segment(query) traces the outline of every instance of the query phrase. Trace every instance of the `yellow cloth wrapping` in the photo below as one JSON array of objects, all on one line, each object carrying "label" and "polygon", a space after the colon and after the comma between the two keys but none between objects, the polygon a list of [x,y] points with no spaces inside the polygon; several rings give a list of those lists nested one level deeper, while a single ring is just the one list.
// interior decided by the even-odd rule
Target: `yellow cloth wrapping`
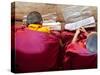
[{"label": "yellow cloth wrapping", "polygon": [[42,25],[38,24],[31,24],[27,27],[31,30],[33,30],[37,31],[50,33],[50,28],[48,27],[43,27]]}]

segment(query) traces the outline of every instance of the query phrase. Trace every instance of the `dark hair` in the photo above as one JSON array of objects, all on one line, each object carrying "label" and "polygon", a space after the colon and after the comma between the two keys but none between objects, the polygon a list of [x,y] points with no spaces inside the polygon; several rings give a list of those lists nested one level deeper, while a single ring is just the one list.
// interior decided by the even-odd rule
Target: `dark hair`
[{"label": "dark hair", "polygon": [[42,20],[43,22],[41,14],[39,12],[33,11],[31,12],[27,15],[27,25],[32,24],[42,24]]}]

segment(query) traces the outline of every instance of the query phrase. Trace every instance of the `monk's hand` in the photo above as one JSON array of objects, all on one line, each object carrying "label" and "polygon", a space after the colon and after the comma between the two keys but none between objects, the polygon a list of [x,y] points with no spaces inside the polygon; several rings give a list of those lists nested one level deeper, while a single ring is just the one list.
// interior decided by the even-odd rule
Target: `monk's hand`
[{"label": "monk's hand", "polygon": [[82,32],[86,32],[85,28],[84,27],[80,27],[80,29]]},{"label": "monk's hand", "polygon": [[83,26],[82,28],[81,26],[80,30],[86,34],[84,35],[88,35],[88,33]]}]

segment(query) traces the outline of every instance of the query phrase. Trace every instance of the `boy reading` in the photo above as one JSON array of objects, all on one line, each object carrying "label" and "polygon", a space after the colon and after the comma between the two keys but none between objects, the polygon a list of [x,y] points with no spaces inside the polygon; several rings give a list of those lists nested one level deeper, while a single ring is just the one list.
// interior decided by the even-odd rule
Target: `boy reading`
[{"label": "boy reading", "polygon": [[[92,32],[88,33],[87,32],[82,26],[81,28],[77,29],[75,34],[72,40],[72,41],[68,46],[66,45],[65,49],[66,55],[64,59],[65,67],[64,65],[65,69],[67,68],[70,69],[81,69],[96,68],[97,66],[97,33],[96,32]],[[69,65],[67,64],[70,63]]]}]

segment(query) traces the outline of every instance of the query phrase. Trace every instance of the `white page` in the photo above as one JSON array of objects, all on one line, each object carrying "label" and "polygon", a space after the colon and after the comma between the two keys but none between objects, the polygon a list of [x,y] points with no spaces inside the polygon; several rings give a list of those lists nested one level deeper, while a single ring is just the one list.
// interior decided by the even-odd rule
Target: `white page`
[{"label": "white page", "polygon": [[88,18],[72,23],[69,23],[65,25],[65,29],[70,30],[75,30],[79,28],[79,27],[86,26],[90,24],[96,23],[95,22],[95,20],[93,16]]}]

